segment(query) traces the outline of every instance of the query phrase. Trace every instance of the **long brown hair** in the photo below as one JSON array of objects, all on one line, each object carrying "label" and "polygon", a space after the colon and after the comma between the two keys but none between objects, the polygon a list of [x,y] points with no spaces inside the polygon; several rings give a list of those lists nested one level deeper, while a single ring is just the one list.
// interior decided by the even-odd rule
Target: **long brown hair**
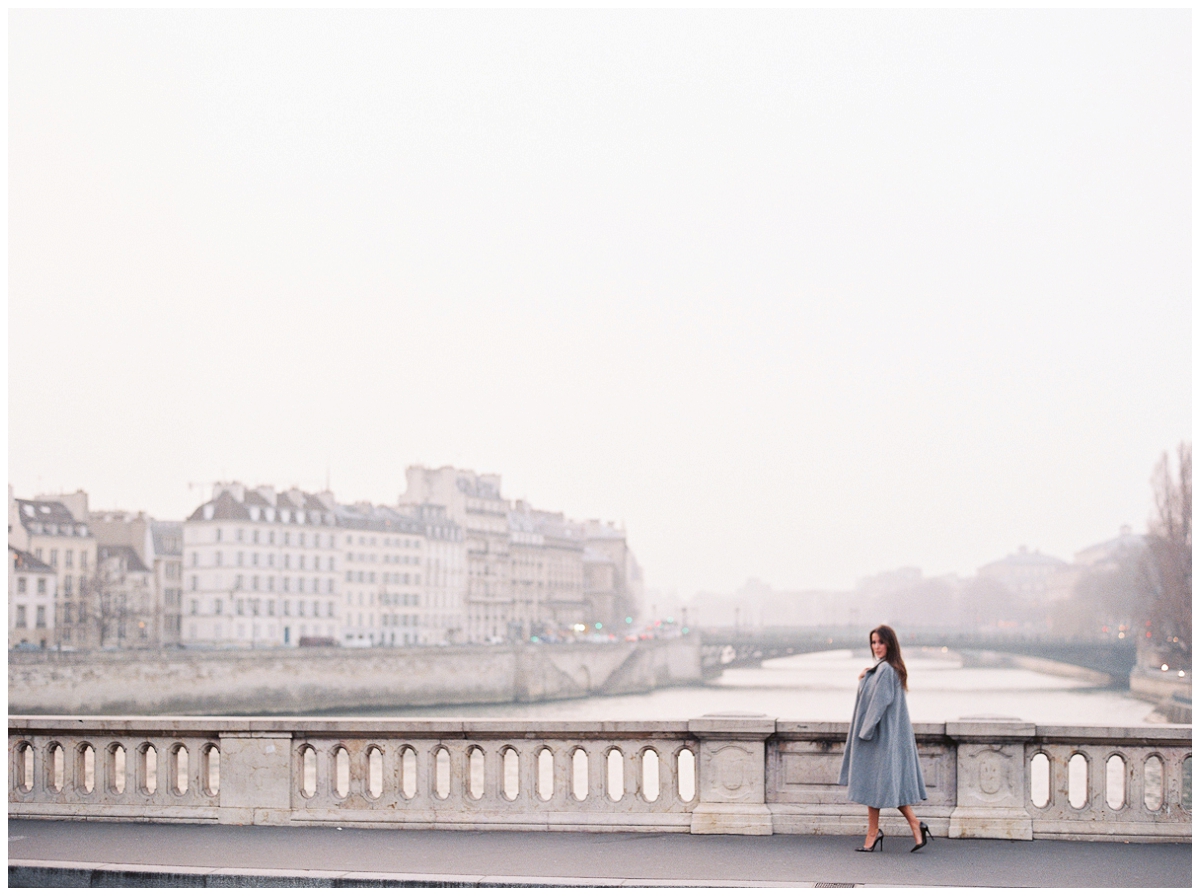
[{"label": "long brown hair", "polygon": [[872,636],[878,635],[880,640],[886,648],[886,653],[883,660],[890,664],[898,675],[903,689],[907,691],[907,670],[902,658],[897,636],[895,632],[890,626],[881,625],[871,631],[869,637],[869,643]]}]

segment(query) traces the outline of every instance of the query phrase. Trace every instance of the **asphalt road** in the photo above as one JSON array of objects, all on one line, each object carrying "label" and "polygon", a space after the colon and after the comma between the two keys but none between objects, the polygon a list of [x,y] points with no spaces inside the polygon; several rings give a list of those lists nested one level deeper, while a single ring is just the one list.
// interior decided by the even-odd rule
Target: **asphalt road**
[{"label": "asphalt road", "polygon": [[1030,887],[1191,887],[1191,844],[1135,844],[1047,841],[936,840],[914,855],[907,840],[885,840],[886,853],[855,853],[862,837],[777,835],[764,837],[642,833],[474,832],[418,831],[314,827],[271,827],[9,820],[9,876],[23,862],[63,862],[87,868],[103,865],[150,866],[190,875],[216,869],[267,869],[281,874],[317,872],[375,874],[379,879],[478,882],[481,876],[515,883],[644,884],[699,885],[716,882],[775,884]]}]

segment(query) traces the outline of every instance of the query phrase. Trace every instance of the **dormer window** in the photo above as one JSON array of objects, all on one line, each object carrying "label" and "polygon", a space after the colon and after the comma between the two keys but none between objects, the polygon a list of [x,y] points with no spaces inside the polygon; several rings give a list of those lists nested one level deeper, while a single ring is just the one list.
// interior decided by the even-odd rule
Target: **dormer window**
[{"label": "dormer window", "polygon": [[265,509],[265,517],[268,522],[273,522],[275,518],[275,512],[274,508],[269,507]]},{"label": "dormer window", "polygon": [[260,516],[260,508],[256,506],[252,506],[249,510],[252,521],[258,521]]},{"label": "dormer window", "polygon": [[214,515],[214,506],[211,504],[206,504],[203,509],[203,517],[205,520],[209,520],[213,519]]}]

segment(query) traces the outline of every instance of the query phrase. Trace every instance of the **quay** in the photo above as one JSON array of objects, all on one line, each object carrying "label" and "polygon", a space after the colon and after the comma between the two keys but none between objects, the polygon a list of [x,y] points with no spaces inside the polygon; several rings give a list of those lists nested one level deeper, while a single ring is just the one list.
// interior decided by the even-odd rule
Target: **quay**
[{"label": "quay", "polygon": [[661,833],[554,833],[419,831],[342,828],[300,828],[15,820],[9,823],[9,886],[347,886],[750,887],[821,886],[1191,887],[1191,844],[1137,844],[1053,841],[935,840],[919,853],[910,853],[911,837],[886,838],[884,853],[855,853],[863,836],[778,835],[773,837],[709,836]]},{"label": "quay", "polygon": [[914,725],[928,797],[918,810],[937,840],[919,854],[907,853],[908,827],[896,812],[883,813],[886,856],[853,853],[865,831],[865,813],[837,783],[848,723],[783,720],[749,714],[716,714],[683,721],[579,721],[142,717],[9,717],[9,834],[11,883],[103,884],[170,879],[216,886],[240,879],[326,881],[330,885],[362,885],[365,880],[453,885],[553,882],[694,885],[707,881],[846,885],[910,882],[1004,885],[1190,884],[1191,802],[1191,727],[1043,726],[1017,720],[971,719]]}]

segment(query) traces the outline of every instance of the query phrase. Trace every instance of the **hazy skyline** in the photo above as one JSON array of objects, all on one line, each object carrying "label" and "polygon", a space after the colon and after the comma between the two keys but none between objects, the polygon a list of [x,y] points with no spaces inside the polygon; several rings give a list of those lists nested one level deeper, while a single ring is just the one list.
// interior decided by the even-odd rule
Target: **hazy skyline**
[{"label": "hazy skyline", "polygon": [[779,588],[848,587],[859,577],[903,565],[966,574],[1024,544],[1064,558],[1129,524],[1142,531],[1151,507],[1149,477],[1159,455],[1191,435],[1191,18],[1189,10],[808,12],[12,11],[9,15],[9,479],[18,492],[86,488],[95,508],[120,507],[180,519],[202,500],[187,484],[227,479],[319,490],[327,478],[340,501],[395,502],[410,463],[500,473],[505,495],[577,517],[623,521],[651,587],[732,592],[752,575]]}]

